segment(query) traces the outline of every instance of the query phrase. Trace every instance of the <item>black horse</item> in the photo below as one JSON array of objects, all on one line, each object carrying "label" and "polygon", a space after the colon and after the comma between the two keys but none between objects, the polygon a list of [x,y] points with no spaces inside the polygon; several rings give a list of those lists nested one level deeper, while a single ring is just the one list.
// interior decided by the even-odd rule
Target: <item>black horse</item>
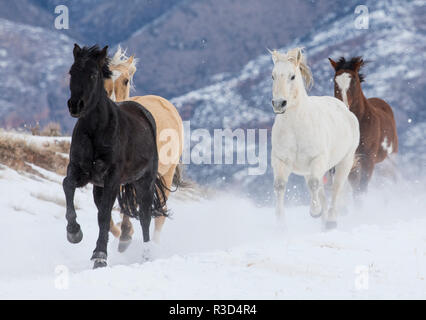
[{"label": "black horse", "polygon": [[71,97],[67,103],[71,116],[78,119],[73,131],[67,175],[63,182],[66,199],[67,238],[70,243],[79,243],[83,236],[80,226],[76,221],[76,214],[74,206],[74,197],[75,189],[92,182],[94,201],[98,210],[99,237],[92,257],[94,268],[106,266],[108,234],[112,208],[117,197],[123,212],[139,219],[142,227],[144,242],[149,241],[149,228],[152,215],[167,215],[163,201],[165,188],[158,174],[158,158],[156,142],[156,126],[152,115],[140,104],[133,102],[124,102],[117,104],[108,98],[104,86],[104,79],[112,77],[108,67],[107,46],[101,50],[98,46],[80,48],[76,43],[73,51],[74,63],[70,70],[70,83]]}]

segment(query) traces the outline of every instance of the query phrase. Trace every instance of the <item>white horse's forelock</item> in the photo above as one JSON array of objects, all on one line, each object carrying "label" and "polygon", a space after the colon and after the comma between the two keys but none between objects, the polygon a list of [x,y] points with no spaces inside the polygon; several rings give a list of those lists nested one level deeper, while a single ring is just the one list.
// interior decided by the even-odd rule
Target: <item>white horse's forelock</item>
[{"label": "white horse's forelock", "polygon": [[312,87],[313,83],[313,79],[311,71],[308,65],[307,66],[306,58],[304,54],[304,47],[298,47],[291,49],[286,53],[281,53],[276,50],[268,50],[272,56],[274,64],[280,61],[286,62],[289,61],[297,63],[299,57],[299,67],[303,80],[304,80],[306,89],[308,90]]}]

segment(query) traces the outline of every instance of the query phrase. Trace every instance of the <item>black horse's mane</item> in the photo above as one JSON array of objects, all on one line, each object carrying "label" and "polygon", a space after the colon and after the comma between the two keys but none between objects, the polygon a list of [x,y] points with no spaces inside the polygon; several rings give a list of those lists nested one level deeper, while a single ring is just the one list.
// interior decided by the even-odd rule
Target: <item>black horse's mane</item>
[{"label": "black horse's mane", "polygon": [[[336,72],[340,70],[349,70],[356,71],[356,67],[359,66],[358,70],[362,68],[366,63],[361,56],[351,58],[348,62],[344,57],[342,57],[337,61],[336,68],[335,67]],[[360,82],[364,82],[365,78],[365,75],[358,72],[358,77],[359,75]]]},{"label": "black horse's mane", "polygon": [[[88,60],[93,59],[98,59],[101,54],[102,50],[103,49],[100,49],[98,45],[94,45],[90,47],[84,46],[79,54],[79,62],[84,65]],[[111,78],[112,74],[111,70],[109,68],[110,58],[106,57],[102,67],[102,74],[104,79],[108,79]]]}]

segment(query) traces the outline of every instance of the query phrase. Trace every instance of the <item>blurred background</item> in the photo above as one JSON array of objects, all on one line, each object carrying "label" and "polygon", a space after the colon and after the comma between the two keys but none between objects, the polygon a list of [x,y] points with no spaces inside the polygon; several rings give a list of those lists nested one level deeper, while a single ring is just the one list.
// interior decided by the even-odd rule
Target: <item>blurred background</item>
[{"label": "blurred background", "polygon": [[[62,134],[70,134],[75,122],[68,114],[66,103],[69,96],[68,71],[72,63],[72,48],[75,41],[81,45],[110,45],[111,55],[119,44],[140,60],[135,77],[135,90],[130,95],[157,94],[175,102],[184,120],[191,120],[191,129],[206,128],[212,132],[216,128],[262,128],[270,130],[274,119],[271,106],[271,76],[272,63],[266,48],[283,50],[304,45],[315,83],[309,95],[333,95],[333,71],[326,58],[361,56],[369,62],[364,69],[366,80],[363,86],[366,97],[383,97],[393,108],[397,122],[400,141],[399,167],[404,176],[417,177],[426,164],[426,78],[424,74],[426,57],[426,2],[421,0],[405,1],[383,0],[379,1],[327,0],[122,0],[0,0],[0,127],[8,129],[27,129],[38,125],[43,126],[51,122],[59,123]],[[269,203],[272,195],[272,179],[271,168],[262,176],[247,176],[245,165],[188,165],[186,172],[193,180],[216,187],[232,188],[238,185],[240,191],[262,203]],[[56,30],[54,24],[56,6],[62,4],[69,8],[69,30]],[[360,4],[366,5],[369,13],[369,29],[355,29],[356,7]],[[289,195],[294,201],[303,201],[305,192],[296,177],[292,177],[293,188]]]}]

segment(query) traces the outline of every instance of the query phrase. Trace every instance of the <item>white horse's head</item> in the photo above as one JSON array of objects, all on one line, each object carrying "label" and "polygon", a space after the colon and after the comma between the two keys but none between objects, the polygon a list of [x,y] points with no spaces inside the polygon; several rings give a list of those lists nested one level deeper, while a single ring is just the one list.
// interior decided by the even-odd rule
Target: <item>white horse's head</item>
[{"label": "white horse's head", "polygon": [[272,105],[275,113],[280,114],[284,113],[289,108],[298,105],[301,95],[306,95],[306,92],[304,82],[304,80],[308,89],[312,83],[312,76],[309,68],[306,63],[302,48],[295,48],[288,51],[286,54],[280,53],[276,50],[270,51],[274,65],[272,73],[273,84],[272,93],[273,97],[272,101]]}]

